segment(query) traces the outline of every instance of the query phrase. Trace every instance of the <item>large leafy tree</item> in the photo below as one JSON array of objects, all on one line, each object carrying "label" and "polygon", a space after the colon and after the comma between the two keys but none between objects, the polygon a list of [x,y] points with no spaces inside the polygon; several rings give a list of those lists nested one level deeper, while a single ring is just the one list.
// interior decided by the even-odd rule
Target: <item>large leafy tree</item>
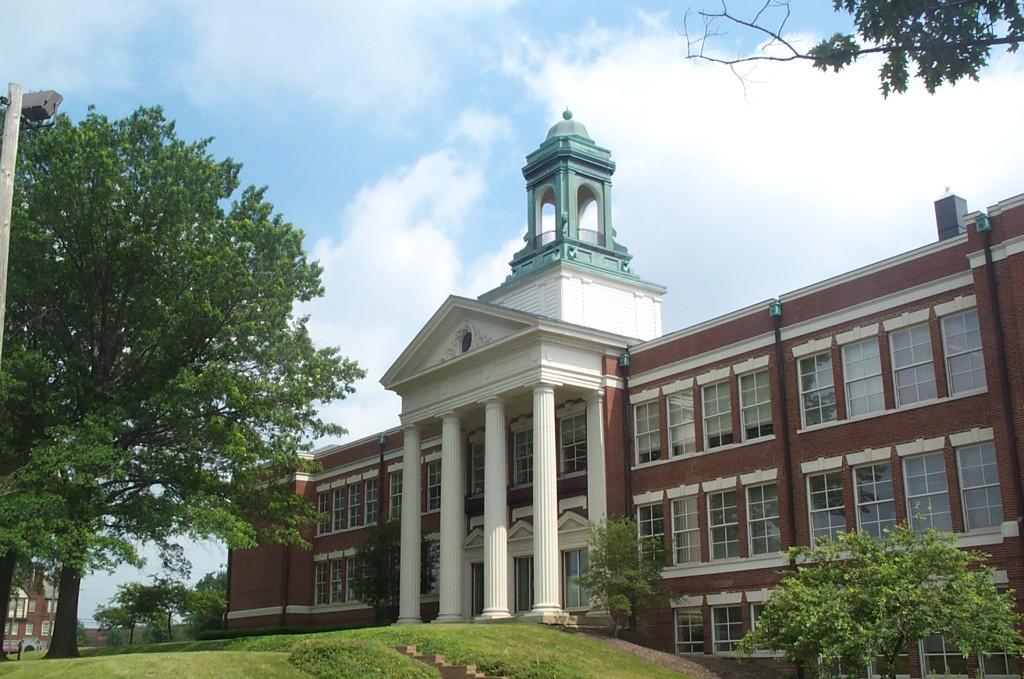
[{"label": "large leafy tree", "polygon": [[316,349],[294,307],[322,294],[319,265],[306,259],[301,232],[274,213],[261,188],[239,190],[239,163],[212,158],[208,140],[185,142],[158,108],[142,108],[120,121],[92,112],[77,125],[62,115],[47,132],[22,138],[17,172],[0,402],[0,448],[8,474],[0,483],[0,554],[25,550],[58,570],[59,600],[49,657],[76,656],[75,625],[80,578],[87,572],[137,558],[134,545],[148,540],[166,547],[176,535],[221,537],[234,549],[262,540],[305,544],[301,532],[316,517],[313,508],[294,492],[288,479],[309,465],[301,456],[313,439],[343,431],[318,417],[318,404],[345,396],[362,371],[332,348]]},{"label": "large leafy tree", "polygon": [[[718,10],[697,12],[703,23],[702,32],[689,40],[690,58],[734,65],[757,61],[808,61],[821,70],[840,71],[864,55],[880,54],[886,58],[879,72],[882,94],[905,93],[913,73],[931,94],[944,83],[953,84],[964,78],[977,80],[980,70],[987,64],[993,47],[1016,51],[1024,40],[1024,14],[1019,0],[925,0],[918,2],[893,2],[889,0],[833,0],[834,10],[851,15],[855,33],[836,33],[804,52],[788,39],[787,25],[790,15],[789,0],[766,0],[748,15],[734,13],[723,3]],[[721,56],[709,41],[722,35],[730,27],[750,31],[762,44],[761,53],[731,58]]]},{"label": "large leafy tree", "polygon": [[227,582],[226,571],[221,571],[208,573],[185,595],[183,615],[186,635],[190,638],[197,638],[203,631],[221,629],[223,625],[223,617],[226,611],[227,601]]},{"label": "large leafy tree", "polygon": [[862,532],[844,533],[835,541],[791,549],[791,556],[801,565],[782,579],[757,621],[757,627],[742,640],[741,649],[748,652],[759,648],[781,650],[789,660],[817,669],[824,676],[836,676],[840,671],[856,678],[858,670],[875,661],[882,676],[895,678],[898,659],[912,644],[931,635],[944,635],[946,643],[965,655],[973,653],[1008,652],[1012,657],[1024,651],[1024,644],[1016,628],[1020,621],[1010,593],[1000,594],[993,584],[991,568],[984,566],[984,554],[958,549],[953,536],[932,531],[918,534],[901,525],[889,530],[882,540]]},{"label": "large leafy tree", "polygon": [[369,527],[366,536],[356,547],[355,559],[360,566],[361,576],[353,581],[354,592],[357,598],[373,608],[375,624],[387,624],[397,619],[400,584],[401,523],[397,519],[384,522],[379,522]]}]

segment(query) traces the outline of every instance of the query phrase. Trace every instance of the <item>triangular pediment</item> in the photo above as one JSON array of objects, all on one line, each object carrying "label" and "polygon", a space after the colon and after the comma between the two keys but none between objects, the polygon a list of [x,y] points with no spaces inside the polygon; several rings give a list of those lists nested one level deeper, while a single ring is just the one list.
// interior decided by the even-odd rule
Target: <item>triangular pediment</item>
[{"label": "triangular pediment", "polygon": [[451,296],[442,305],[407,347],[383,377],[380,382],[388,388],[424,371],[450,362],[478,354],[493,343],[537,326],[540,319],[533,315],[466,298]]},{"label": "triangular pediment", "polygon": [[567,511],[561,515],[558,521],[558,526],[559,532],[578,530],[586,530],[590,527],[587,519],[574,511]]}]

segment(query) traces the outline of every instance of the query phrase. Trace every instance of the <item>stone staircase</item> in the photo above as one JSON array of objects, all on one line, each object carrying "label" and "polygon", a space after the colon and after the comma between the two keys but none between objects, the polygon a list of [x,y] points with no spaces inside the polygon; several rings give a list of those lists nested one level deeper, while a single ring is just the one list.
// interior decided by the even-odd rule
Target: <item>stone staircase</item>
[{"label": "stone staircase", "polygon": [[419,653],[415,645],[399,645],[394,647],[399,653],[437,669],[443,679],[508,679],[504,677],[493,677],[477,672],[475,665],[453,665],[446,662],[444,656],[438,655],[427,655]]}]

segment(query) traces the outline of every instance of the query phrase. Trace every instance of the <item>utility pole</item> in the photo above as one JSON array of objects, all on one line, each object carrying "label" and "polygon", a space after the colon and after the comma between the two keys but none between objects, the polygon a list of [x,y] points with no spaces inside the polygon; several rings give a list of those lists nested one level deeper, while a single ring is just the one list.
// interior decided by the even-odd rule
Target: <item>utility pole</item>
[{"label": "utility pole", "polygon": [[0,148],[0,361],[2,361],[6,300],[8,261],[14,182],[15,159],[16,159],[22,108],[22,89],[19,83],[10,83],[8,100],[3,133],[2,148]]}]

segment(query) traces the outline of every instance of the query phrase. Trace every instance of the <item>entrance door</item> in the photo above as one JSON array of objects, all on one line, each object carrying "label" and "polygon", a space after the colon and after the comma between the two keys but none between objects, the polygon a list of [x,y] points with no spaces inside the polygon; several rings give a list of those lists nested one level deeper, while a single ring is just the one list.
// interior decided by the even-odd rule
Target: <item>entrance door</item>
[{"label": "entrance door", "polygon": [[521,613],[531,611],[534,602],[533,593],[533,556],[530,557],[519,557],[515,559],[515,603],[516,611]]},{"label": "entrance door", "polygon": [[472,616],[475,617],[482,614],[484,605],[484,578],[483,563],[473,563],[471,566],[472,592]]}]

